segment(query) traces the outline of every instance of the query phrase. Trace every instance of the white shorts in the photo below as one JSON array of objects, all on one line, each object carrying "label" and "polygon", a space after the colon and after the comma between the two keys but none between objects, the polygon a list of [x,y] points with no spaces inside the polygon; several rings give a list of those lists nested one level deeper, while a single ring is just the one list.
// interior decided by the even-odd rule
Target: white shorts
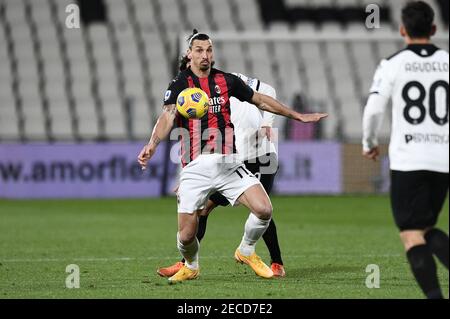
[{"label": "white shorts", "polygon": [[260,183],[259,179],[246,169],[244,165],[238,158],[237,154],[226,155],[218,154],[202,154],[182,169],[180,176],[180,182],[178,190],[178,213],[191,213],[204,208],[206,201],[212,193],[218,191],[229,201],[231,205],[235,204],[237,200],[246,190],[252,186]]}]

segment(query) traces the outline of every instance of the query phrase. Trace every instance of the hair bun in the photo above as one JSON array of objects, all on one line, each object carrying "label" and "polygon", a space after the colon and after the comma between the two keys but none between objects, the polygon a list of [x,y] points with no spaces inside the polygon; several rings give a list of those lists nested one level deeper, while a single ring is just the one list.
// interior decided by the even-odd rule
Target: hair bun
[{"label": "hair bun", "polygon": [[193,35],[194,35],[198,33],[199,33],[197,29],[193,29]]}]

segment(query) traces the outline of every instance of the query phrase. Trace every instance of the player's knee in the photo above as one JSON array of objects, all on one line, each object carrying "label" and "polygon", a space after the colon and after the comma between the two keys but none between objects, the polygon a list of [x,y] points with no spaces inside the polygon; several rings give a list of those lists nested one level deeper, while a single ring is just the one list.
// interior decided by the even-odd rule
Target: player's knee
[{"label": "player's knee", "polygon": [[423,231],[417,230],[412,231],[408,230],[400,232],[400,237],[404,245],[406,251],[407,251],[413,247],[419,245],[425,244],[424,233]]},{"label": "player's knee", "polygon": [[255,206],[254,213],[258,218],[262,219],[267,220],[271,218],[273,209],[271,203],[269,202],[263,202]]},{"label": "player's knee", "polygon": [[192,230],[182,230],[179,232],[178,239],[183,245],[187,245],[191,243],[195,240],[196,232]]}]

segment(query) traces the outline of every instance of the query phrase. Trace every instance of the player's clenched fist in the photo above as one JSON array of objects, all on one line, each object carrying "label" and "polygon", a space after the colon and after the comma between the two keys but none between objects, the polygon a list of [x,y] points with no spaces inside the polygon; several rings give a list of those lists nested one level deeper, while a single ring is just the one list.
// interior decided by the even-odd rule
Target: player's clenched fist
[{"label": "player's clenched fist", "polygon": [[146,169],[147,163],[153,155],[154,154],[156,149],[153,145],[147,144],[142,149],[138,157],[138,161],[144,171]]}]

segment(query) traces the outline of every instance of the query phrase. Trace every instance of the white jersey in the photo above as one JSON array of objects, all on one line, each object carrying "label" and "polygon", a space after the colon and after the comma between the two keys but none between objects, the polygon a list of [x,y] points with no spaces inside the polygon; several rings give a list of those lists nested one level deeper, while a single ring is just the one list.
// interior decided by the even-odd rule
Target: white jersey
[{"label": "white jersey", "polygon": [[449,53],[430,44],[413,44],[389,58],[382,60],[375,74],[368,101],[364,112],[363,125],[363,147],[366,152],[378,144],[376,136],[381,124],[382,115],[388,103],[389,98],[392,98],[392,118],[391,137],[389,151],[391,169],[402,171],[427,170],[447,173],[449,169]]},{"label": "white jersey", "polygon": [[[267,126],[272,127],[275,118],[275,114],[268,112],[261,112],[255,105],[245,102],[243,102],[231,96],[230,102],[231,112],[231,121],[235,127],[236,146],[237,152],[241,161],[250,160],[269,153],[276,153],[276,149],[273,143],[265,137],[261,139],[261,137],[257,138],[258,133],[263,126]],[[241,74],[233,73],[239,77],[249,86],[255,91],[269,96],[276,99],[276,92],[274,88],[267,84],[256,79],[247,77]]]}]

